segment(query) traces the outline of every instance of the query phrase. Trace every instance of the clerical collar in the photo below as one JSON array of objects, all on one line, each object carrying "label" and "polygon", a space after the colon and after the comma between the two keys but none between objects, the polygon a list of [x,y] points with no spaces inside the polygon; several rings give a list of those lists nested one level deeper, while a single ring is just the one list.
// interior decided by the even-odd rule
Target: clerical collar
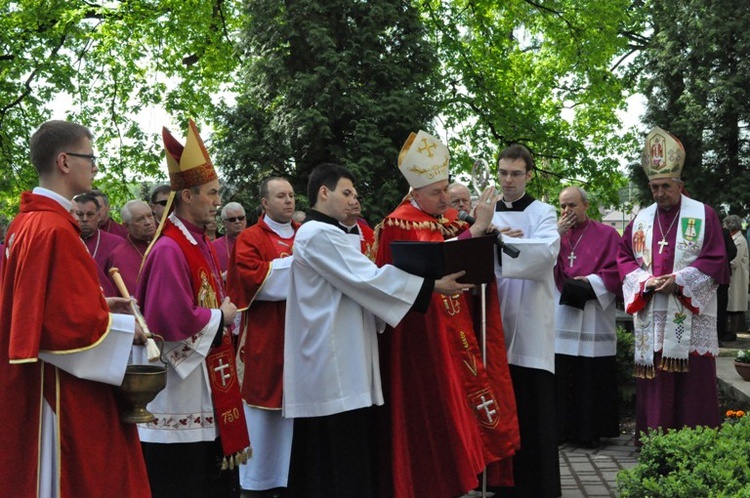
[{"label": "clerical collar", "polygon": [[66,211],[70,212],[72,209],[72,202],[68,199],[56,192],[46,188],[37,186],[32,191],[32,193],[38,195],[46,197],[51,199],[59,203]]},{"label": "clerical collar", "polygon": [[313,208],[310,211],[308,218],[313,221],[317,221],[329,224],[337,227],[346,233],[346,229],[340,224],[339,220],[333,218]]},{"label": "clerical collar", "polygon": [[359,235],[359,227],[357,223],[353,225],[349,226],[344,224],[343,222],[339,222],[339,223],[343,229],[347,234],[352,234]]},{"label": "clerical collar", "polygon": [[266,214],[263,219],[266,225],[274,232],[278,235],[283,238],[291,238],[294,234],[294,229],[292,226],[291,221],[284,223],[277,222],[272,219]]},{"label": "clerical collar", "polygon": [[512,202],[507,202],[501,199],[500,201],[496,203],[496,211],[500,212],[509,211],[523,211],[535,200],[532,196],[525,192],[522,197]]}]

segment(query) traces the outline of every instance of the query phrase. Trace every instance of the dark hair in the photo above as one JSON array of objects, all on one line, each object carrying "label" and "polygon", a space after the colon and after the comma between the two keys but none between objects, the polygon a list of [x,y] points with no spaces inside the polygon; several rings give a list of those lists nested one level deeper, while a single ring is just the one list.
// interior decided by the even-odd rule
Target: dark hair
[{"label": "dark hair", "polygon": [[264,179],[261,184],[259,191],[261,199],[267,199],[268,201],[269,191],[268,184],[272,181],[283,181],[288,182],[288,179],[278,176],[272,176]]},{"label": "dark hair", "polygon": [[53,120],[43,123],[32,136],[29,143],[30,149],[30,160],[40,176],[51,172],[57,156],[68,148],[77,145],[85,138],[93,141],[93,135],[86,127],[72,122],[57,120]]},{"label": "dark hair", "polygon": [[76,203],[84,204],[90,202],[94,203],[98,212],[102,208],[97,197],[97,194],[92,191],[76,195],[73,199]]},{"label": "dark hair", "polygon": [[189,190],[192,194],[196,195],[200,194],[201,185],[198,186],[190,187],[176,191],[175,190],[175,195],[173,201],[173,206],[176,208],[182,205],[183,203],[181,196],[181,192],[184,190]]},{"label": "dark hair", "polygon": [[502,159],[513,159],[511,160],[523,159],[526,171],[528,172],[534,169],[535,165],[534,160],[529,150],[524,146],[520,144],[513,144],[502,151],[498,157],[498,161]]},{"label": "dark hair", "polygon": [[311,207],[314,207],[317,202],[317,198],[318,192],[321,186],[325,186],[331,190],[335,190],[336,186],[341,178],[345,178],[350,180],[355,184],[355,177],[347,168],[333,163],[322,163],[313,170],[309,178],[307,189],[308,199]]},{"label": "dark hair", "polygon": [[162,184],[153,188],[150,194],[150,201],[153,205],[156,201],[157,195],[164,193],[168,195],[171,191],[171,188],[169,184]]}]

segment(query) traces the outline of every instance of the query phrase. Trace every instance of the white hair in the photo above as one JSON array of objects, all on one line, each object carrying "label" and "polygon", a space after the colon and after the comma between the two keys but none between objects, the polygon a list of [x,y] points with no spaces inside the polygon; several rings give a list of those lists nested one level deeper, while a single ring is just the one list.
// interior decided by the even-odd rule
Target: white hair
[{"label": "white hair", "polygon": [[132,220],[133,216],[131,209],[137,205],[142,205],[150,210],[150,206],[145,202],[141,200],[131,200],[124,204],[120,211],[122,223],[125,224],[129,223]]},{"label": "white hair", "polygon": [[229,202],[222,208],[221,212],[221,216],[222,220],[227,219],[227,212],[230,210],[241,211],[242,215],[246,215],[245,210],[243,206],[237,202]]}]

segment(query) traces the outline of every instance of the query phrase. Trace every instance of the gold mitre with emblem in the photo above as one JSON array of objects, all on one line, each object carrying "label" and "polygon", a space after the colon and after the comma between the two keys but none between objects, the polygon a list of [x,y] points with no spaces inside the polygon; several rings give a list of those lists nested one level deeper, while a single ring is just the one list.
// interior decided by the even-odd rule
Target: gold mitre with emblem
[{"label": "gold mitre with emblem", "polygon": [[449,165],[450,155],[447,147],[436,138],[421,130],[417,134],[411,133],[401,150],[398,159],[398,167],[412,188],[416,189],[449,178]]},{"label": "gold mitre with emblem", "polygon": [[680,178],[684,164],[685,158],[685,150],[681,142],[671,134],[662,128],[656,127],[647,135],[645,145],[642,154],[642,166],[649,180],[668,178]]},{"label": "gold mitre with emblem", "polygon": [[165,126],[162,131],[171,188],[172,191],[179,191],[187,188],[196,187],[217,179],[218,177],[194,121],[190,119],[185,145],[180,144]]}]

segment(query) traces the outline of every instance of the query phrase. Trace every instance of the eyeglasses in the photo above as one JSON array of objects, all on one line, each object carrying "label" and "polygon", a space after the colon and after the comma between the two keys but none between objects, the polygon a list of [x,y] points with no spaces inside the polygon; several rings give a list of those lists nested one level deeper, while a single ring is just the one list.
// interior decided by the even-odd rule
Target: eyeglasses
[{"label": "eyeglasses", "polygon": [[71,156],[83,158],[88,159],[91,161],[92,166],[96,164],[97,158],[95,155],[91,154],[84,154],[69,152],[63,152],[66,154]]},{"label": "eyeglasses", "polygon": [[236,216],[238,217],[233,217],[224,219],[225,222],[233,223],[237,221],[244,221],[246,218],[246,216]]},{"label": "eyeglasses", "polygon": [[168,201],[169,200],[158,200],[160,201],[156,201],[152,204],[157,204],[165,207],[167,205]]}]

